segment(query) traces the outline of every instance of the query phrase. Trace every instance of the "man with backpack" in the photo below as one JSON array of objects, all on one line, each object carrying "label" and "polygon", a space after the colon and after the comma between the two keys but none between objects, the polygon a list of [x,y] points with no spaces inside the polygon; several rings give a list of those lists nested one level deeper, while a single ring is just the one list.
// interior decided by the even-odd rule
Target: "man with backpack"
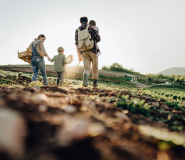
[{"label": "man with backpack", "polygon": [[90,73],[91,63],[92,61],[92,68],[93,86],[96,87],[97,87],[98,75],[98,60],[97,51],[98,53],[97,46],[97,42],[101,41],[100,40],[100,36],[96,31],[92,29],[90,25],[88,25],[88,18],[86,17],[81,17],[80,20],[81,25],[80,27],[76,29],[75,35],[75,39],[76,43],[75,43],[77,50],[79,61],[82,61],[82,56],[83,58],[84,67],[83,80],[83,86],[86,87],[88,86],[88,77]]}]

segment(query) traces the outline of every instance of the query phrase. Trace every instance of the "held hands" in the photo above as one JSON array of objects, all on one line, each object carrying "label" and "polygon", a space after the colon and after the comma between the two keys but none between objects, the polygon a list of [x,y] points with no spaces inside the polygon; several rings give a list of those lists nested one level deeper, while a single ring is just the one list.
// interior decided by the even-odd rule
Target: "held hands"
[{"label": "held hands", "polygon": [[49,56],[47,54],[47,58],[49,62],[51,60]]},{"label": "held hands", "polygon": [[81,56],[77,57],[79,58],[79,62],[81,62],[83,60]]}]

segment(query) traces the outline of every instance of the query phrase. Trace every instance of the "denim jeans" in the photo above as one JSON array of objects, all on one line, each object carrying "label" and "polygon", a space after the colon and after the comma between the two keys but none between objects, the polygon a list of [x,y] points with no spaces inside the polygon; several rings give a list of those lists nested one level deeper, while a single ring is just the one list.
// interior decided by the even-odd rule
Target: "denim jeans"
[{"label": "denim jeans", "polygon": [[32,57],[31,63],[33,72],[34,73],[31,81],[36,81],[38,74],[38,70],[40,70],[43,78],[44,85],[48,85],[46,70],[45,65],[44,58],[43,58],[39,56],[36,56]]}]

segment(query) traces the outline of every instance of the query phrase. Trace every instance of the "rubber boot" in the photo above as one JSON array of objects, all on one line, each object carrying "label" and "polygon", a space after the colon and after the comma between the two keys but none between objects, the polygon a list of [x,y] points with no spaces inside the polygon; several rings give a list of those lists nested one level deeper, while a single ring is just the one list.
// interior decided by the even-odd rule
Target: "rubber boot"
[{"label": "rubber boot", "polygon": [[93,88],[94,86],[96,89],[97,85],[98,80],[97,79],[93,79]]},{"label": "rubber boot", "polygon": [[88,87],[88,78],[87,74],[84,74],[83,81],[83,85],[84,87]]},{"label": "rubber boot", "polygon": [[57,87],[59,84],[59,79],[57,79]]}]

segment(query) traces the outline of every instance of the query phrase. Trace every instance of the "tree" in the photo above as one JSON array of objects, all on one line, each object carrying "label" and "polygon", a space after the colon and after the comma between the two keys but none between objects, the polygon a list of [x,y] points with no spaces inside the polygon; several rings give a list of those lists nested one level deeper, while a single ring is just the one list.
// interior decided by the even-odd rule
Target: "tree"
[{"label": "tree", "polygon": [[110,66],[110,70],[119,71],[123,71],[124,70],[122,65],[117,63],[114,63]]},{"label": "tree", "polygon": [[176,77],[175,75],[175,81],[178,82],[179,82],[180,76],[181,75],[177,75]]}]

